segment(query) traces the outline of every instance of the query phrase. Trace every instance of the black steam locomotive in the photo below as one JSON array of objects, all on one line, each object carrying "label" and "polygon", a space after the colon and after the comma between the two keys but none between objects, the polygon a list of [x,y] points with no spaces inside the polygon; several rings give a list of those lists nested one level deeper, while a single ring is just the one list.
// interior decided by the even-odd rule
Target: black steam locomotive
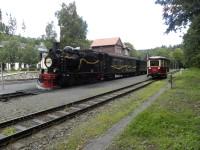
[{"label": "black steam locomotive", "polygon": [[91,81],[100,80],[113,79],[117,77],[125,77],[143,74],[147,73],[146,72],[146,61],[140,60],[136,58],[130,57],[121,56],[117,56],[105,53],[93,51],[94,50],[77,50],[67,47],[62,50],[58,49],[50,49],[48,54],[44,59],[44,63],[48,70],[42,70],[39,79],[39,83],[40,87],[47,88],[62,87],[68,85],[72,85],[78,83],[90,82]]}]

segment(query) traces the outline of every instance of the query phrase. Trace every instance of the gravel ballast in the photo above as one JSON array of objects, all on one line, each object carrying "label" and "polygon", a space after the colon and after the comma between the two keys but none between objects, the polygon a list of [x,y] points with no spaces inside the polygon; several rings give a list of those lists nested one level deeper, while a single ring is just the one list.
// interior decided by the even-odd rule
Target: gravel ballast
[{"label": "gravel ballast", "polygon": [[147,78],[146,75],[142,75],[144,76],[140,76],[115,80],[97,83],[95,84],[83,85],[74,87],[70,87],[68,88],[50,92],[51,93],[46,93],[38,95],[32,96],[22,97],[11,100],[7,102],[0,102],[0,122],[1,122],[17,117],[24,115],[27,115],[28,113],[32,113],[40,111],[46,109],[75,101],[98,94],[115,89],[144,80]]}]

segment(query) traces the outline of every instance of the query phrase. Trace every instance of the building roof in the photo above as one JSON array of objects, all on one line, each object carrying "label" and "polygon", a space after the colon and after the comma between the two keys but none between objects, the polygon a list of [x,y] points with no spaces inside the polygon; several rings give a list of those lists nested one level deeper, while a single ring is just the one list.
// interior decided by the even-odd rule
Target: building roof
[{"label": "building roof", "polygon": [[92,44],[91,43],[91,47],[107,46],[117,45],[116,44],[120,41],[122,43],[119,37],[114,37],[116,38],[110,38],[98,39],[94,40]]}]

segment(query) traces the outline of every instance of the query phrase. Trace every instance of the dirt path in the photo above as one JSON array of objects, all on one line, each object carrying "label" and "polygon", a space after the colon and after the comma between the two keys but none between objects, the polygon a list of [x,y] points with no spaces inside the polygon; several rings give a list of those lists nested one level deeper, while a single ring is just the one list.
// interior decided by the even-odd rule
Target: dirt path
[{"label": "dirt path", "polygon": [[165,88],[160,89],[160,91],[154,95],[152,96],[148,99],[136,109],[128,116],[120,121],[111,128],[103,135],[98,138],[91,141],[85,146],[83,150],[105,150],[110,144],[114,138],[115,137],[121,133],[124,129],[136,116],[142,112],[154,102],[162,93],[168,89],[168,87],[163,87]]}]

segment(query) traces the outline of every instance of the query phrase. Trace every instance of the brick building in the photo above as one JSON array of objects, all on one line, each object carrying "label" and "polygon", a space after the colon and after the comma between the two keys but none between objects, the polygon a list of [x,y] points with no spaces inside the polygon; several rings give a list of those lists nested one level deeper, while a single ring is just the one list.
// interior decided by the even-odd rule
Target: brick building
[{"label": "brick building", "polygon": [[123,44],[120,38],[118,37],[114,38],[109,38],[101,39],[97,39],[92,42],[91,47],[92,49],[99,52],[103,52],[117,55],[122,56],[129,56],[129,49],[126,48]]}]

